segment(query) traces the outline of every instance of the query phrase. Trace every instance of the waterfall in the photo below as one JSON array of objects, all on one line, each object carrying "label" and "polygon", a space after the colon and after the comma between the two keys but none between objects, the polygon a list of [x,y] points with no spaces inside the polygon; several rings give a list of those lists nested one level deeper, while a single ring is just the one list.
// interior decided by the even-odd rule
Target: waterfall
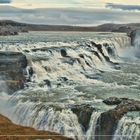
[{"label": "waterfall", "polygon": [[[96,97],[82,92],[78,92],[74,87],[81,85],[92,85],[97,82],[99,76],[104,72],[109,71],[116,71],[120,69],[119,65],[120,59],[120,52],[125,48],[130,46],[130,38],[125,34],[108,34],[103,36],[95,34],[95,36],[83,39],[78,40],[78,39],[67,41],[65,38],[60,41],[33,42],[22,43],[8,44],[0,44],[0,50],[11,50],[14,48],[16,49],[13,50],[22,52],[27,57],[28,61],[28,66],[24,72],[26,77],[25,89],[16,92],[8,101],[7,110],[3,110],[2,113],[7,116],[13,121],[18,124],[29,126],[33,127],[40,130],[45,130],[54,131],[64,135],[72,137],[77,140],[95,140],[95,132],[97,121],[102,111],[96,109],[91,113],[91,117],[89,121],[89,126],[86,132],[82,129],[83,125],[79,123],[78,116],[72,111],[71,106],[84,103],[85,104],[89,104],[93,107],[97,104]],[[121,133],[116,131],[116,135],[117,134]],[[100,83],[103,81],[98,81]],[[119,125],[118,127],[123,127]],[[44,39],[48,38],[48,36]],[[102,103],[102,99],[100,102]]]},{"label": "waterfall", "polygon": [[[22,99],[22,95],[21,97],[16,96],[15,98],[12,97],[9,101],[9,107],[7,114],[4,114],[9,118],[17,124],[20,124],[24,126],[30,126],[35,128],[39,130],[47,130],[59,133],[73,138],[76,140],[94,140],[96,125],[99,115],[100,117],[101,112],[93,111],[92,115],[91,116],[88,130],[86,133],[83,129],[82,131],[82,124],[80,124],[78,120],[78,116],[74,113],[73,113],[71,109],[66,106],[68,105],[61,103],[48,103],[34,102],[34,103],[29,101],[23,102],[17,100],[20,98]],[[9,112],[10,110],[10,114]]]},{"label": "waterfall", "polygon": [[86,140],[95,140],[95,135],[96,137],[95,132],[97,125],[97,121],[101,114],[101,112],[93,112],[92,116],[91,117],[90,124],[89,122],[90,125],[88,130],[86,134],[87,137]]},{"label": "waterfall", "polygon": [[116,132],[115,132],[113,140],[133,140],[131,139],[135,140],[139,140],[140,138],[140,117],[132,118],[134,117],[123,117],[120,121],[117,128]]},{"label": "waterfall", "polygon": [[[130,46],[130,38],[125,35],[121,35],[120,37],[119,34],[116,38],[116,36],[108,38],[102,38],[88,39],[84,41],[76,42],[77,41],[72,41],[68,43],[64,42],[55,42],[57,43],[52,42],[42,43],[40,42],[34,45],[37,47],[29,47],[29,52],[24,52],[24,53],[27,57],[29,64],[29,65],[33,70],[34,72],[31,78],[30,77],[31,82],[34,82],[42,85],[43,84],[45,80],[49,80],[52,84],[53,87],[57,87],[60,83],[59,84],[61,78],[61,84],[63,86],[67,85],[67,86],[73,82],[74,83],[92,83],[92,79],[94,79],[94,75],[101,72],[102,71],[108,71],[113,70],[121,68],[117,65],[120,60],[119,57],[119,52],[127,46]],[[63,56],[62,52],[63,50],[66,52],[66,56]],[[68,79],[62,83],[62,78]],[[25,47],[26,46],[22,46],[22,51],[24,51]]]}]

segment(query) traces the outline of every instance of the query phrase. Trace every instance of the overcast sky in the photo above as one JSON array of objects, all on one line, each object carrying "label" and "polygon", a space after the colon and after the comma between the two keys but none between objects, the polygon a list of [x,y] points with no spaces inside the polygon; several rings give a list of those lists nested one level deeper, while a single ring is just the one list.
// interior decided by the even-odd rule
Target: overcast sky
[{"label": "overcast sky", "polygon": [[132,23],[140,22],[140,0],[0,0],[0,19],[8,19],[23,22],[42,24],[50,24],[81,25],[85,25],[89,26],[101,24],[106,23],[127,23],[134,22]]}]

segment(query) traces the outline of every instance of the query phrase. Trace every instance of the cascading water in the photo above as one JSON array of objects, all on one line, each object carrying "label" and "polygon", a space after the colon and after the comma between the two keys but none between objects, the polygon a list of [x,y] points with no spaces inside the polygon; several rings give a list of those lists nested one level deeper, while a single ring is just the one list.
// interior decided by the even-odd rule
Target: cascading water
[{"label": "cascading water", "polygon": [[[41,34],[37,39],[33,34],[29,35],[32,36],[30,41],[25,43],[26,37],[23,37],[23,43],[19,37],[20,41],[12,39],[12,42],[0,46],[0,50],[13,50],[22,52],[28,58],[28,66],[24,72],[27,80],[25,84],[25,88],[13,94],[8,101],[7,109],[4,110],[0,109],[2,113],[9,117],[13,122],[43,130],[51,130],[79,140],[95,140],[95,132],[97,121],[101,113],[111,108],[111,107],[105,105],[102,101],[109,93],[117,95],[112,91],[124,92],[125,87],[129,92],[128,86],[127,89],[125,85],[120,85],[116,83],[104,83],[100,77],[106,72],[119,72],[122,67],[118,64],[124,61],[118,56],[122,50],[130,46],[130,38],[126,34],[98,33],[83,35],[74,35],[63,33],[59,38],[59,34],[55,33],[56,38],[52,38],[52,33],[48,33],[47,35]],[[87,105],[91,107],[91,109],[86,122],[83,122],[80,117],[84,109],[79,108],[83,105]],[[74,113],[73,109],[73,105],[80,105]],[[83,91],[81,86],[86,86]],[[119,132],[115,131],[117,135]]]},{"label": "cascading water", "polygon": [[114,140],[133,140],[131,139],[135,140],[139,140],[140,138],[140,117],[132,118],[134,117],[123,117],[120,121],[119,123],[113,139]]},{"label": "cascading water", "polygon": [[92,118],[94,119],[91,119],[90,124],[89,122],[90,125],[88,130],[86,134],[87,137],[86,140],[95,140],[95,136],[96,134],[95,133],[97,125],[97,121],[101,114],[101,112],[94,112],[91,117]]},{"label": "cascading water", "polygon": [[[79,116],[76,115],[76,113],[79,109],[81,113],[84,110],[74,106],[77,111],[75,112],[73,110],[73,104],[69,101],[73,99],[66,99],[61,103],[57,101],[53,102],[52,98],[56,96],[54,95],[50,95],[43,93],[45,92],[35,93],[29,93],[29,90],[27,93],[20,91],[17,93],[9,99],[7,106],[7,110],[2,111],[3,114],[7,116],[16,123],[19,124],[27,126],[31,126],[37,129],[42,130],[47,130],[54,131],[59,133],[73,138],[79,140],[94,140],[95,131],[97,120],[101,113],[102,112],[97,112],[95,109],[91,110],[91,116],[86,116],[89,117],[89,126],[87,131],[85,131],[79,121]],[[35,96],[33,95],[37,93],[39,97]],[[81,107],[82,103],[81,105],[78,105]],[[43,99],[46,98],[46,100]],[[87,104],[83,105],[86,106],[86,105]],[[46,101],[49,100],[51,101]]]},{"label": "cascading water", "polygon": [[138,31],[135,31],[135,36],[133,42],[134,46],[138,48],[140,48],[140,30],[136,30]]},{"label": "cascading water", "polygon": [[[133,52],[133,54],[135,57],[140,58],[140,54],[139,56],[140,50],[140,30],[136,30],[134,31],[130,34],[131,38],[131,43],[133,47],[131,50],[131,52]],[[131,54],[132,54],[132,53],[131,53]]]}]

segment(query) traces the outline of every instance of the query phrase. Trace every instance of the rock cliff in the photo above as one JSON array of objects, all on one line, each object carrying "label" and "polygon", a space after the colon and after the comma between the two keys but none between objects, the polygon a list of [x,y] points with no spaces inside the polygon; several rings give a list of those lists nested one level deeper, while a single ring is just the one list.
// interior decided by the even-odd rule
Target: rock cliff
[{"label": "rock cliff", "polygon": [[1,86],[0,90],[8,92],[10,94],[11,94],[15,91],[24,87],[24,83],[26,80],[25,75],[24,77],[24,72],[27,65],[27,61],[26,56],[25,57],[22,53],[18,52],[4,52],[0,51],[0,80]]}]

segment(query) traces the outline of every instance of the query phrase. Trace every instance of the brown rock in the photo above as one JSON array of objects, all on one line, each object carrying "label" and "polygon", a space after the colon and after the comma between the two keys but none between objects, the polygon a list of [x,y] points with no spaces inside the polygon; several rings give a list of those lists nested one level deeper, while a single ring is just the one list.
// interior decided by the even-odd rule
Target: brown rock
[{"label": "brown rock", "polygon": [[110,97],[105,100],[103,102],[108,105],[117,105],[121,103],[122,101],[123,100],[116,97]]},{"label": "brown rock", "polygon": [[79,123],[80,123],[83,128],[84,131],[87,131],[89,126],[89,124],[91,117],[92,113],[95,109],[89,105],[76,105],[72,107],[71,110],[77,115]]}]

